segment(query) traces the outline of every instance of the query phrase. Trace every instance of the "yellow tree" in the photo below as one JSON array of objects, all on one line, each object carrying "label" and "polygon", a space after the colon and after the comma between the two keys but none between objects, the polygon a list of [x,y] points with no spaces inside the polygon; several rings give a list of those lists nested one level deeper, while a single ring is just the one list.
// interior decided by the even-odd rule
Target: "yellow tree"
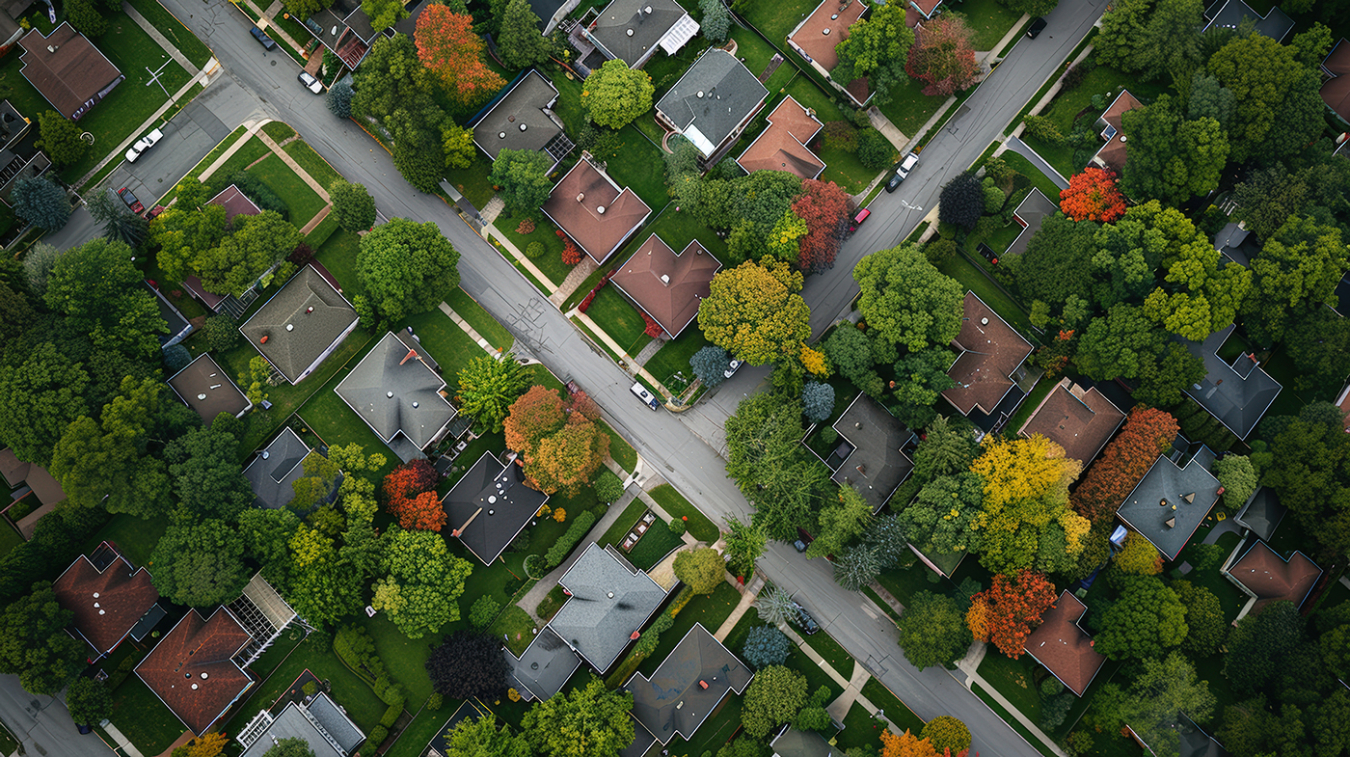
[{"label": "yellow tree", "polygon": [[1162,557],[1156,548],[1138,532],[1130,531],[1123,550],[1115,556],[1116,567],[1126,573],[1138,575],[1155,575],[1161,572],[1163,561]]},{"label": "yellow tree", "polygon": [[809,309],[800,294],[803,283],[803,273],[791,271],[787,263],[767,256],[758,263],[748,261],[735,268],[722,270],[712,279],[709,296],[699,306],[698,323],[709,341],[727,350],[737,358],[753,365],[771,362],[785,355],[797,354],[803,341],[810,336]]},{"label": "yellow tree", "polygon": [[986,438],[982,452],[970,469],[984,481],[982,511],[974,525],[976,537],[972,546],[981,552],[981,564],[994,573],[1012,573],[1032,567],[1047,572],[1064,571],[1081,551],[1089,523],[1068,507],[1068,488],[1081,471],[1082,463],[1066,457],[1062,447],[1039,435],[1026,439],[1006,440],[991,436]]},{"label": "yellow tree", "polygon": [[193,739],[184,746],[174,750],[173,757],[180,757],[180,749],[184,757],[216,757],[223,752],[224,748],[229,743],[229,738],[221,733],[207,733]]}]

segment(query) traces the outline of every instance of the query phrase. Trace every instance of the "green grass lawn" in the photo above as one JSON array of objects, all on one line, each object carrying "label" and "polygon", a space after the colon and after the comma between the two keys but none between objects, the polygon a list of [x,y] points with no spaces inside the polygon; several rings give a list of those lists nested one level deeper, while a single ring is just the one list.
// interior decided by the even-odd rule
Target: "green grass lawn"
[{"label": "green grass lawn", "polygon": [[[833,181],[850,194],[857,194],[879,173],[863,166],[855,154],[841,149],[824,149],[822,133],[813,149],[827,166],[820,177],[821,181]],[[796,76],[787,87],[787,93],[805,107],[815,109],[817,118],[824,124],[834,121],[846,121],[846,117],[831,97],[824,92],[807,76]]]},{"label": "green grass lawn", "polygon": [[158,754],[167,750],[170,745],[187,730],[183,723],[177,717],[141,679],[133,673],[112,693],[113,706],[110,721],[144,754]]},{"label": "green grass lawn", "polygon": [[[224,163],[213,173],[207,181],[215,180],[215,183],[226,181],[236,173],[243,171],[252,163],[270,154],[270,149],[258,137],[253,136],[245,143]],[[206,166],[202,166],[203,170],[210,166],[210,162]]]},{"label": "green grass lawn", "polygon": [[481,210],[496,193],[488,177],[491,171],[491,161],[480,151],[475,149],[473,163],[465,168],[450,168],[446,170],[444,176],[473,206]]},{"label": "green grass lawn", "polygon": [[536,629],[536,625],[530,615],[523,609],[516,605],[512,605],[505,608],[488,631],[489,635],[496,637],[505,637],[505,643],[517,657],[522,655],[533,639]]},{"label": "green grass lawn", "polygon": [[863,695],[867,697],[872,704],[883,711],[886,718],[903,731],[907,729],[917,734],[922,730],[924,723],[917,715],[876,678],[869,678],[862,688]]},{"label": "green grass lawn", "polygon": [[392,679],[402,685],[408,696],[406,709],[416,712],[432,693],[432,685],[424,666],[435,646],[440,643],[440,637],[433,635],[411,641],[388,618],[386,613],[378,613],[374,618],[366,617],[363,612],[357,619],[357,624],[369,632],[374,641],[377,653]]},{"label": "green grass lawn", "polygon": [[4,526],[0,528],[0,555],[4,555],[25,541],[13,527]]},{"label": "green grass lawn", "polygon": [[1010,10],[995,0],[964,0],[961,4],[951,8],[964,16],[971,31],[971,46],[978,51],[992,50],[1023,14]]},{"label": "green grass lawn", "polygon": [[1034,722],[1039,722],[1041,707],[1041,700],[1035,676],[1038,665],[1030,655],[1024,655],[1015,660],[1008,657],[994,649],[990,649],[980,664],[978,671],[979,675],[1008,700],[1018,710]]},{"label": "green grass lawn", "polygon": [[555,585],[542,600],[537,604],[535,612],[538,616],[546,621],[552,618],[565,602],[567,597],[561,585]]},{"label": "green grass lawn", "polygon": [[154,547],[167,529],[168,523],[166,519],[155,519],[145,520],[123,513],[112,516],[110,521],[85,543],[80,552],[84,554],[91,553],[96,546],[105,540],[114,544],[123,555],[135,566],[148,566]]},{"label": "green grass lawn", "polygon": [[270,138],[279,143],[296,135],[296,131],[288,124],[284,122],[274,120],[267,123],[262,127],[262,131]]},{"label": "green grass lawn", "polygon": [[411,317],[399,324],[399,328],[411,325],[432,357],[440,364],[442,376],[447,383],[447,391],[452,397],[458,390],[458,374],[473,358],[487,353],[444,313],[438,309]]},{"label": "green grass lawn", "polygon": [[[656,523],[645,533],[631,551],[626,554],[627,559],[637,568],[645,571],[651,569],[672,551],[683,544],[683,540],[670,531],[668,527],[658,518]],[[625,534],[621,533],[614,546],[622,553],[621,543]]]},{"label": "green grass lawn", "polygon": [[360,237],[356,234],[342,230],[334,232],[316,252],[316,258],[334,277],[338,282],[344,295],[350,300],[353,295],[363,293],[364,289],[357,274],[356,260],[359,249]]},{"label": "green grass lawn", "polygon": [[602,420],[597,422],[610,438],[610,457],[626,471],[630,473],[635,470],[637,462],[637,453],[630,443],[620,435],[607,423]]},{"label": "green grass lawn", "polygon": [[745,18],[777,46],[786,46],[786,37],[800,22],[814,10],[818,3],[811,0],[784,0],[780,2],[768,3],[754,3],[745,12]]},{"label": "green grass lawn", "polygon": [[604,287],[597,295],[585,313],[598,325],[604,329],[626,354],[635,357],[652,338],[645,334],[646,323],[639,311],[614,287]]},{"label": "green grass lawn", "polygon": [[404,730],[394,744],[385,754],[389,757],[421,757],[430,741],[440,733],[442,726],[459,705],[460,700],[448,700],[438,710],[422,709],[408,726]]},{"label": "green grass lawn", "polygon": [[[363,447],[367,455],[378,453],[385,456],[386,464],[381,469],[364,476],[376,482],[391,471],[399,463],[399,459],[371,429],[343,400],[334,390],[347,373],[343,372],[331,380],[301,407],[297,410],[297,414],[306,425],[329,446],[356,443]],[[376,342],[372,338],[371,347]]]},{"label": "green grass lawn", "polygon": [[[759,76],[767,67],[773,57],[778,51],[752,30],[739,27],[733,24],[729,36],[737,45],[736,57],[741,59],[752,75]],[[797,73],[797,69],[785,59],[764,84],[771,96],[785,87]]]},{"label": "green grass lawn", "polygon": [[210,49],[156,0],[128,0],[129,4],[133,7],[163,35],[195,66],[202,69],[212,56]]},{"label": "green grass lawn", "polygon": [[249,170],[250,174],[257,176],[279,196],[287,204],[291,223],[298,228],[303,228],[326,204],[315,191],[277,155],[273,154],[265,159]]},{"label": "green grass lawn", "polygon": [[476,301],[461,288],[456,288],[447,298],[446,302],[451,308],[495,348],[509,352],[514,343],[514,336]]},{"label": "green grass lawn", "polygon": [[1012,168],[1029,179],[1034,187],[1038,189],[1048,198],[1052,201],[1058,201],[1060,188],[1054,181],[1047,176],[1021,154],[1008,150],[999,156]]},{"label": "green grass lawn", "polygon": [[854,660],[842,646],[826,633],[819,632],[815,634],[803,636],[807,644],[819,654],[838,673],[846,678],[851,678],[854,667]]},{"label": "green grass lawn", "polygon": [[541,215],[540,219],[534,220],[535,229],[526,235],[518,230],[524,219],[517,217],[508,218],[500,217],[493,225],[523,253],[528,256],[527,248],[530,243],[541,243],[544,247],[544,252],[530,259],[531,263],[546,275],[555,286],[560,286],[569,274],[573,266],[563,263],[561,256],[566,243],[557,235],[558,227]]},{"label": "green grass lawn", "polygon": [[602,546],[609,544],[619,544],[625,535],[637,522],[642,515],[649,509],[645,502],[635,497],[625,508],[615,521],[604,533],[597,542]]},{"label": "green grass lawn", "polygon": [[321,186],[327,189],[335,182],[343,177],[334,169],[308,144],[302,139],[283,146],[283,150],[293,159]]},{"label": "green grass lawn", "polygon": [[[1208,570],[1200,570],[1197,566],[1182,578],[1212,592],[1218,598],[1226,620],[1233,621],[1248,598],[1220,573],[1218,565]],[[1195,547],[1203,542],[1204,534],[1198,532],[1179,556],[1176,563],[1189,562],[1192,566],[1196,566]],[[1225,556],[1236,547],[1239,537],[1237,533],[1227,532],[1221,535],[1216,542],[1224,550]]]},{"label": "green grass lawn", "polygon": [[689,362],[695,352],[711,344],[704,336],[696,322],[692,322],[677,338],[669,341],[652,356],[643,367],[669,389],[676,392],[681,391],[693,381],[695,375]]},{"label": "green grass lawn", "polygon": [[655,500],[674,518],[687,518],[688,532],[696,539],[711,544],[716,542],[720,533],[718,527],[673,487],[667,483],[650,490],[648,494]]},{"label": "green grass lawn", "polygon": [[879,746],[881,734],[885,727],[883,723],[877,720],[862,704],[855,702],[850,709],[844,720],[844,729],[837,736],[837,747],[845,751],[861,747],[871,747],[874,751]]},{"label": "green grass lawn", "polygon": [[638,670],[649,678],[695,624],[700,623],[711,633],[715,634],[740,601],[740,593],[728,583],[723,582],[710,594],[695,595],[674,619],[673,626],[661,634],[661,639],[655,651],[644,660]]},{"label": "green grass lawn", "polygon": [[690,741],[686,741],[677,734],[669,743],[670,754],[688,755],[692,756],[697,755],[714,754],[738,732],[741,726],[742,697],[731,692],[722,702],[717,710],[703,722]]},{"label": "green grass lawn", "polygon": [[1031,330],[1029,316],[1007,295],[991,281],[970,261],[958,254],[943,262],[939,269],[945,274],[958,280],[962,287],[973,291],[1002,317],[1016,328],[1025,333]]},{"label": "green grass lawn", "polygon": [[940,96],[927,96],[922,94],[922,89],[926,86],[924,82],[908,77],[904,82],[896,87],[891,94],[891,99],[887,104],[878,106],[883,114],[908,137],[913,138],[927,121],[935,114],[947,98]]},{"label": "green grass lawn", "polygon": [[612,152],[596,153],[594,158],[607,163],[606,171],[618,186],[631,188],[655,214],[661,210],[670,200],[665,183],[665,164],[661,149],[631,123],[617,133],[622,141],[620,147]]},{"label": "green grass lawn", "polygon": [[832,701],[842,693],[844,689],[833,678],[814,662],[801,650],[797,647],[788,657],[785,667],[803,673],[806,677],[808,686],[807,691],[808,697],[823,686],[830,690],[830,696],[828,701]]},{"label": "green grass lawn", "polygon": [[1042,377],[1038,382],[1028,397],[1024,401],[1005,428],[1015,434],[1026,422],[1042,401],[1058,384],[1058,380]]}]

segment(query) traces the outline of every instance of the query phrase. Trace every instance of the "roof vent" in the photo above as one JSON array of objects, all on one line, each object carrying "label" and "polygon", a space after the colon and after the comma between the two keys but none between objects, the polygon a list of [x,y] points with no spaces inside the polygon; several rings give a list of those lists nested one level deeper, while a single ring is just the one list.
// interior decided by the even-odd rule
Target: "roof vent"
[{"label": "roof vent", "polygon": [[100,603],[96,602],[95,602],[93,606],[96,608],[98,608],[100,607]]},{"label": "roof vent", "polygon": [[982,317],[981,320],[981,325],[986,327],[989,323],[989,319],[986,317]]},{"label": "roof vent", "polygon": [[1182,497],[1183,501],[1189,504],[1193,503],[1195,498],[1195,493],[1193,492],[1186,495]]},{"label": "roof vent", "polygon": [[393,398],[394,397],[394,393],[392,391],[388,391],[386,395],[388,399],[389,398]]},{"label": "roof vent", "polygon": [[100,593],[98,592],[94,592],[92,596],[93,596],[93,598],[97,599],[100,597]]},{"label": "roof vent", "polygon": [[1127,140],[1127,136],[1125,135],[1121,135],[1120,138],[1120,142],[1125,143]]},{"label": "roof vent", "polygon": [[662,274],[660,278],[661,278],[662,283],[668,286],[670,282],[669,274]]},{"label": "roof vent", "polygon": [[704,690],[708,690],[709,686],[707,682],[703,680],[699,680],[699,686]]},{"label": "roof vent", "polygon": [[644,10],[645,10],[645,13],[649,15],[653,13],[653,8],[651,5],[647,5]]},{"label": "roof vent", "polygon": [[838,15],[838,13],[831,14],[831,20],[836,20],[838,19]]},{"label": "roof vent", "polygon": [[412,407],[414,408],[418,408],[419,406],[419,402],[415,401],[412,403]]},{"label": "roof vent", "polygon": [[1176,518],[1172,517],[1164,521],[1164,525],[1168,528],[1174,528],[1176,525]]},{"label": "roof vent", "polygon": [[197,395],[197,399],[200,401],[204,401],[207,397],[206,393],[201,393]]},{"label": "roof vent", "polygon": [[507,134],[503,131],[499,133],[499,139],[504,139],[506,135]]},{"label": "roof vent", "polygon": [[286,331],[289,332],[293,331],[293,324],[287,324],[286,327]]},{"label": "roof vent", "polygon": [[268,341],[269,337],[268,335],[264,335],[260,338],[259,343],[262,344],[266,344]]},{"label": "roof vent", "polygon": [[523,123],[519,124],[519,128],[521,132],[525,132],[527,129],[527,124]]},{"label": "roof vent", "polygon": [[307,314],[311,314],[314,310],[314,308],[315,307],[311,306],[307,308],[305,312]]},{"label": "roof vent", "polygon": [[634,32],[631,28],[626,30],[626,36],[630,37],[634,36]]},{"label": "roof vent", "polygon": [[699,90],[696,96],[700,99],[704,97],[704,92],[701,90]]},{"label": "roof vent", "polygon": [[265,460],[270,458],[270,453],[268,450],[264,450],[260,453],[262,458],[263,459]]},{"label": "roof vent", "polygon": [[201,673],[200,674],[200,678],[204,680],[208,679],[208,673],[204,672],[203,672]]},{"label": "roof vent", "polygon": [[195,683],[194,682],[191,686],[192,691],[193,690],[197,690],[198,689],[198,685]]},{"label": "roof vent", "polygon": [[58,46],[48,45],[47,48],[48,52],[54,54],[59,48]]},{"label": "roof vent", "polygon": [[583,201],[585,196],[584,193],[578,193],[576,197],[576,201],[580,203],[581,202]]},{"label": "roof vent", "polygon": [[101,609],[99,611],[99,615],[101,616],[105,614],[105,610]]},{"label": "roof vent", "polygon": [[335,25],[331,28],[330,32],[330,36],[336,36],[337,34],[338,27],[339,26]]},{"label": "roof vent", "polygon": [[641,635],[640,631],[634,630],[630,635],[630,640],[637,640]]},{"label": "roof vent", "polygon": [[611,592],[607,592],[607,598],[613,599],[615,595],[613,591],[609,591]]},{"label": "roof vent", "polygon": [[495,510],[493,509],[489,509],[488,511],[488,515],[491,516],[495,514]]},{"label": "roof vent", "polygon": [[532,662],[530,665],[530,669],[533,670],[538,670],[539,666],[538,662]]},{"label": "roof vent", "polygon": [[489,504],[493,504],[497,501],[495,495],[490,495],[487,499],[487,500]]},{"label": "roof vent", "polygon": [[604,214],[606,210],[605,206],[601,205],[597,207],[597,213],[602,215]]},{"label": "roof vent", "polygon": [[515,120],[515,114],[510,114],[512,115],[508,115],[508,119],[507,119],[509,123],[513,123]]},{"label": "roof vent", "polygon": [[830,33],[831,29],[827,27],[825,29],[824,27],[822,34],[827,37]]}]

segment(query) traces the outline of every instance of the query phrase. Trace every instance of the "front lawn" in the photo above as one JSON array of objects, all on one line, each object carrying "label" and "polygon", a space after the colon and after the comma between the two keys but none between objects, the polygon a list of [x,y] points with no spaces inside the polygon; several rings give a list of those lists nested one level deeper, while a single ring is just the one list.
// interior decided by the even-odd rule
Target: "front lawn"
[{"label": "front lawn", "polygon": [[[243,171],[254,162],[271,154],[270,148],[255,135],[251,137],[222,165],[204,181],[209,183],[214,179],[226,181],[236,173]],[[201,167],[203,171],[212,164],[209,163]]]},{"label": "front lawn", "polygon": [[136,567],[148,566],[154,548],[167,529],[168,523],[167,519],[160,518],[144,520],[125,513],[120,513],[113,516],[106,525],[87,540],[80,552],[88,555],[104,540],[112,544]]},{"label": "front lawn", "polygon": [[[387,463],[382,468],[363,476],[377,482],[400,462],[397,456],[346,403],[336,392],[335,388],[348,373],[344,371],[328,382],[296,412],[301,421],[329,447],[355,443],[361,446],[367,455],[378,453],[385,457]],[[351,364],[353,368],[360,359],[355,359]],[[378,343],[373,338],[369,346]]]},{"label": "front lawn", "polygon": [[24,542],[23,538],[14,528],[6,527],[0,527],[0,556],[2,556]]},{"label": "front lawn", "polygon": [[880,742],[881,733],[885,726],[878,721],[862,704],[855,702],[850,709],[843,722],[844,728],[837,736],[837,745],[839,749],[847,751],[862,747],[871,747],[874,751]]},{"label": "front lawn", "polygon": [[290,143],[284,146],[283,150],[303,168],[318,184],[326,189],[330,188],[334,182],[342,178],[340,174],[327,163],[311,146],[302,139]]},{"label": "front lawn", "polygon": [[134,672],[112,693],[113,706],[110,721],[143,753],[152,755],[167,751],[169,746],[187,730],[182,722]]},{"label": "front lawn", "polygon": [[830,636],[822,631],[817,633],[803,636],[806,643],[819,654],[838,674],[851,679],[854,668],[854,660],[849,653]]},{"label": "front lawn", "polygon": [[980,270],[971,262],[958,253],[942,263],[940,270],[945,274],[958,280],[964,288],[974,291],[981,299],[1012,325],[1024,334],[1030,333],[1032,327],[1028,316],[1020,307]]},{"label": "front lawn", "polygon": [[[1027,729],[1000,704],[978,683],[972,683],[972,691],[982,700],[1027,742],[1034,748],[1041,752],[1046,757],[1057,757],[1056,753],[1036,737]],[[1112,734],[1116,739],[1120,738]]]},{"label": "front lawn", "polygon": [[[833,181],[851,195],[860,192],[879,172],[864,167],[855,154],[838,148],[825,150],[823,129],[813,149],[826,165],[819,179],[823,181]],[[793,96],[803,107],[815,109],[818,120],[824,125],[834,121],[848,121],[848,117],[842,112],[833,99],[825,93],[807,76],[797,76],[787,87],[787,94]]]},{"label": "front lawn", "polygon": [[475,149],[473,163],[465,168],[448,168],[444,174],[445,179],[460,192],[462,196],[476,208],[481,210],[496,193],[488,178],[491,171],[491,161],[479,150]]},{"label": "front lawn", "polygon": [[817,0],[782,0],[778,2],[765,2],[755,3],[745,11],[745,18],[776,45],[786,47],[786,36],[805,18],[813,11],[818,4]]},{"label": "front lawn", "polygon": [[[662,560],[673,550],[683,545],[683,540],[670,531],[664,522],[658,518],[626,556],[630,563],[639,569],[645,571],[649,570]],[[622,532],[614,545],[622,553],[621,543],[623,539]]]},{"label": "front lawn", "polygon": [[316,252],[316,260],[324,266],[338,282],[341,291],[349,301],[356,295],[365,293],[357,273],[356,260],[359,249],[360,237],[356,234],[342,230],[337,230],[331,234]]},{"label": "front lawn", "polygon": [[1011,150],[1007,150],[999,156],[1008,166],[1029,179],[1032,186],[1038,189],[1049,199],[1053,202],[1059,200],[1061,190],[1058,185],[1022,155]]},{"label": "front lawn", "polygon": [[287,204],[291,223],[301,229],[326,205],[320,196],[294,171],[278,155],[272,154],[247,171],[262,180],[273,192]]},{"label": "front lawn", "polygon": [[635,357],[652,338],[645,334],[646,323],[641,314],[615,287],[604,287],[597,295],[589,307],[586,313],[596,324],[605,330],[624,352]]},{"label": "front lawn", "polygon": [[461,288],[457,288],[447,297],[446,302],[451,308],[458,315],[494,348],[508,352],[514,344],[514,338],[509,331],[476,301]]},{"label": "front lawn", "polygon": [[[518,217],[499,217],[494,223],[495,227],[524,254],[529,258],[531,263],[541,271],[551,280],[554,286],[560,286],[574,267],[563,262],[561,257],[565,244],[564,239],[558,236],[558,227],[540,213],[539,219],[529,221],[534,224],[534,229],[528,233],[521,233],[519,228],[525,219]],[[532,243],[543,244],[544,252],[534,257],[528,257],[528,246]]]},{"label": "front lawn", "polygon": [[1009,9],[996,0],[965,0],[958,6],[953,6],[952,10],[958,12],[966,18],[967,25],[971,30],[971,46],[977,51],[987,51],[994,50],[996,46],[1019,19],[1022,14]]},{"label": "front lawn", "polygon": [[[363,612],[357,619],[357,624],[369,632],[374,641],[377,654],[385,666],[391,678],[402,686],[408,695],[406,707],[410,711],[416,712],[432,693],[432,685],[424,665],[440,641],[439,637],[432,635],[416,640],[409,639],[389,620],[386,613],[377,613],[375,617],[366,617]],[[467,608],[461,607],[462,614],[467,614]]]},{"label": "front lawn", "polygon": [[884,713],[886,718],[902,730],[908,729],[917,735],[922,729],[925,723],[917,715],[876,678],[870,678],[862,687],[861,693],[869,699],[873,705],[881,709]]},{"label": "front lawn", "polygon": [[639,667],[644,676],[650,677],[697,622],[714,635],[739,602],[741,595],[733,586],[723,581],[711,594],[696,594],[674,619],[672,627],[660,635],[660,642],[657,647],[643,662]]},{"label": "front lawn", "polygon": [[913,139],[922,127],[937,111],[948,98],[941,96],[923,96],[922,91],[927,84],[917,79],[907,77],[904,82],[891,91],[891,99],[887,104],[878,106],[882,113],[908,138]]},{"label": "front lawn", "polygon": [[458,391],[458,377],[460,370],[466,367],[473,358],[488,354],[452,320],[438,308],[429,312],[410,317],[398,325],[400,329],[410,325],[430,355],[439,363],[442,378],[447,384],[446,390],[452,398]]},{"label": "front lawn", "polygon": [[673,487],[667,483],[650,490],[648,494],[673,518],[685,518],[687,522],[688,532],[696,539],[710,545],[716,542],[720,534],[718,527]]},{"label": "front lawn", "polygon": [[696,378],[689,362],[693,355],[702,348],[711,344],[705,337],[695,321],[690,323],[677,338],[666,342],[647,362],[643,367],[670,390],[680,392]]},{"label": "front lawn", "polygon": [[195,66],[202,69],[212,56],[210,49],[183,24],[156,0],[128,0],[129,4],[133,7],[163,35]]},{"label": "front lawn", "polygon": [[1035,675],[1038,665],[1031,656],[1025,654],[1015,660],[1006,656],[994,648],[989,648],[978,669],[979,675],[1008,700],[1020,712],[1034,722],[1039,722],[1041,710],[1041,700]]}]

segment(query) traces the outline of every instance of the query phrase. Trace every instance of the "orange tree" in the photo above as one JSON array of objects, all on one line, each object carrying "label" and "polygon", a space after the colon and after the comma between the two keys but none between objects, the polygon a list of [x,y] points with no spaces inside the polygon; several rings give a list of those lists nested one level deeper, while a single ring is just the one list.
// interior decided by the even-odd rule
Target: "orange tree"
[{"label": "orange tree", "polygon": [[1011,577],[1003,574],[995,575],[989,589],[975,595],[968,617],[972,630],[980,640],[990,641],[1005,655],[1014,659],[1019,658],[1034,624],[1039,624],[1045,611],[1052,607],[1056,598],[1054,587],[1044,574],[1028,571],[1023,571]]},{"label": "orange tree", "polygon": [[1095,523],[1112,518],[1116,510],[1178,433],[1177,420],[1164,411],[1152,408],[1136,408],[1131,413],[1121,432],[1105,449],[1101,457],[1091,468],[1071,496],[1071,504],[1079,514]]},{"label": "orange tree", "polygon": [[505,86],[506,82],[486,65],[483,55],[485,43],[473,30],[473,18],[466,14],[457,14],[444,5],[432,4],[427,7],[418,18],[415,31],[415,39],[419,58],[426,67],[441,78],[451,99],[466,106],[477,104]]},{"label": "orange tree", "polygon": [[1060,206],[1062,211],[1075,221],[1087,220],[1108,223],[1113,222],[1123,216],[1126,210],[1125,199],[1117,187],[1114,173],[1094,166],[1090,166],[1070,179],[1069,188],[1060,192]]},{"label": "orange tree", "polygon": [[565,403],[556,390],[535,386],[513,403],[504,424],[507,447],[521,454],[525,474],[536,488],[550,494],[562,489],[572,491],[587,483],[598,470],[609,452],[609,436],[597,425],[598,407],[582,392]]}]

